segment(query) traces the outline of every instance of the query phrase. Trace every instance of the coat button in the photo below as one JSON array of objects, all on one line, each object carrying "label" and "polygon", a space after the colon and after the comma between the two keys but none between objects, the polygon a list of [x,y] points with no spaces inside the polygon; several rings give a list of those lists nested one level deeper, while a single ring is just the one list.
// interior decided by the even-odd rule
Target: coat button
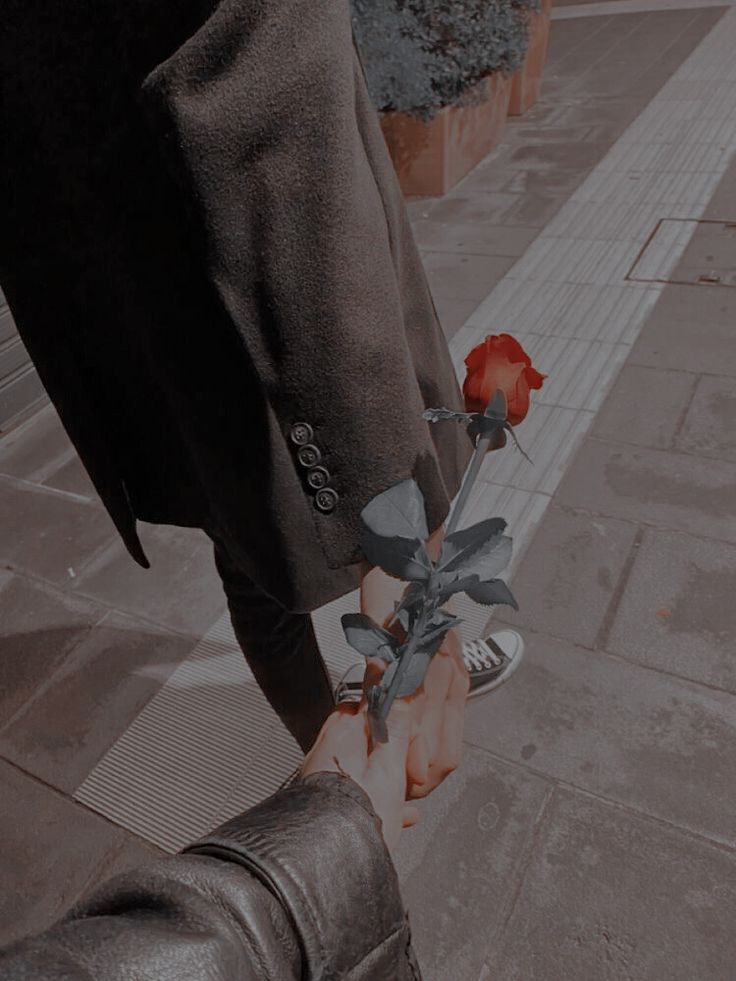
[{"label": "coat button", "polygon": [[309,424],[302,422],[294,424],[291,428],[290,433],[290,438],[294,444],[301,446],[309,443],[313,437],[313,432],[312,428]]},{"label": "coat button", "polygon": [[330,478],[329,472],[323,467],[316,466],[308,471],[306,478],[308,485],[313,489],[318,490],[326,486]]},{"label": "coat button", "polygon": [[318,448],[312,444],[307,444],[300,447],[297,454],[298,459],[301,465],[307,468],[311,468],[320,462],[321,458],[321,454]]},{"label": "coat button", "polygon": [[338,494],[331,488],[324,488],[319,490],[315,496],[315,505],[322,513],[329,513],[334,510],[338,500]]}]

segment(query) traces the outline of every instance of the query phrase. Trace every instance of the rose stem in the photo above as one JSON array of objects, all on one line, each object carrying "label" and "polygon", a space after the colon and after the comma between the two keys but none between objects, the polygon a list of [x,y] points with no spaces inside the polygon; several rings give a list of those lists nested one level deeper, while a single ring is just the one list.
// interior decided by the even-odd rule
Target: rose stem
[{"label": "rose stem", "polygon": [[419,640],[424,629],[427,613],[431,604],[425,601],[421,613],[414,629],[408,639],[405,650],[402,654],[395,674],[390,684],[385,697],[379,709],[379,717],[384,720],[386,719],[401,683],[402,678],[417,647]]},{"label": "rose stem", "polygon": [[[491,437],[484,437],[477,440],[473,456],[463,478],[460,490],[445,530],[445,536],[451,534],[456,528],[491,442]],[[415,651],[425,624],[426,617],[430,604],[426,602],[402,655],[396,672],[390,684],[383,702],[379,710],[380,718],[386,719],[408,665]],[[395,613],[389,622],[388,627],[395,621]]]},{"label": "rose stem", "polygon": [[[448,536],[455,531],[468,500],[491,442],[492,436],[477,439],[473,456],[463,478],[459,492],[445,528],[444,537]],[[425,601],[422,612],[402,655],[396,672],[390,684],[383,702],[379,710],[379,717],[386,720],[404,674],[415,651],[424,626],[429,604]],[[386,625],[388,629],[397,620],[394,612]]]},{"label": "rose stem", "polygon": [[[492,437],[485,437],[478,440],[470,463],[464,475],[459,492],[444,532],[444,538],[455,531],[467,502],[489,447]],[[394,611],[384,626],[389,630],[396,621],[397,617]],[[403,655],[402,662],[407,656]]]},{"label": "rose stem", "polygon": [[465,507],[491,442],[491,436],[482,438],[477,441],[473,456],[461,483],[461,487],[445,529],[445,538],[453,533],[457,528],[462,512]]}]

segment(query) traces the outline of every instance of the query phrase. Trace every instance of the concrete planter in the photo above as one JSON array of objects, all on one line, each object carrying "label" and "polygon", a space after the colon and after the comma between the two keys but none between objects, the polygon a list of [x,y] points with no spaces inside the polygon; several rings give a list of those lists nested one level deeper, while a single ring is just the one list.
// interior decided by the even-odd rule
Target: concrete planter
[{"label": "concrete planter", "polygon": [[512,75],[511,93],[509,103],[509,116],[520,116],[534,105],[539,96],[542,77],[545,63],[550,26],[551,0],[541,0],[541,10],[531,13],[529,43],[523,66]]},{"label": "concrete planter", "polygon": [[472,91],[462,105],[444,107],[428,122],[400,112],[381,113],[381,127],[405,196],[440,196],[446,193],[499,144],[504,131],[511,91],[511,78],[495,72],[482,80]]}]

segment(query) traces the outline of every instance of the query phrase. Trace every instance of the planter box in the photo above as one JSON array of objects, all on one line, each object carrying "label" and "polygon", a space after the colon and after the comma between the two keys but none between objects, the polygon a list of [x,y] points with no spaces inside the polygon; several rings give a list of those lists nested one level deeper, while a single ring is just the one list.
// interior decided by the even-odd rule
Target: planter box
[{"label": "planter box", "polygon": [[550,26],[551,0],[541,0],[541,8],[539,12],[535,12],[530,15],[530,32],[529,45],[523,66],[512,77],[512,82],[509,106],[509,116],[519,116],[526,112],[538,100],[546,55]]},{"label": "planter box", "polygon": [[499,144],[504,131],[511,91],[511,78],[494,73],[481,81],[469,94],[467,104],[444,107],[428,122],[403,113],[389,112],[381,113],[381,126],[404,194],[408,196],[441,196],[449,190]]}]

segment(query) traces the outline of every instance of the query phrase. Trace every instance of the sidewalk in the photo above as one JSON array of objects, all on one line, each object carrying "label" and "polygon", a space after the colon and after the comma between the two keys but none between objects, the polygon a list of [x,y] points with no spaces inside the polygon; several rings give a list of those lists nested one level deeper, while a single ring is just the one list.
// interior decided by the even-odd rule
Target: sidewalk
[{"label": "sidewalk", "polygon": [[[736,830],[733,805],[736,747],[736,288],[695,284],[702,273],[736,285],[736,234],[721,225],[686,225],[690,243],[678,257],[658,221],[736,221],[736,74],[727,53],[736,50],[736,10],[721,7],[633,12],[630,0],[620,0],[626,12],[564,16],[554,22],[543,99],[525,118],[510,123],[504,144],[446,199],[410,205],[436,302],[458,364],[474,338],[505,329],[521,337],[549,379],[519,433],[536,467],[489,459],[483,491],[509,521],[518,546],[513,585],[522,611],[500,618],[525,632],[529,659],[510,686],[469,708],[464,764],[424,806],[421,826],[405,834],[400,869],[426,981],[728,981],[736,951]],[[179,528],[148,528],[143,536],[154,567],[145,573],[129,561],[50,409],[0,442],[0,510],[13,518],[0,527],[0,778],[3,894],[0,898],[0,943],[46,923],[103,877],[159,853],[155,817],[147,830],[79,802],[101,762],[186,667],[188,657],[225,610],[205,537]],[[642,250],[636,284],[625,278]],[[238,799],[225,787],[223,807]]]}]

